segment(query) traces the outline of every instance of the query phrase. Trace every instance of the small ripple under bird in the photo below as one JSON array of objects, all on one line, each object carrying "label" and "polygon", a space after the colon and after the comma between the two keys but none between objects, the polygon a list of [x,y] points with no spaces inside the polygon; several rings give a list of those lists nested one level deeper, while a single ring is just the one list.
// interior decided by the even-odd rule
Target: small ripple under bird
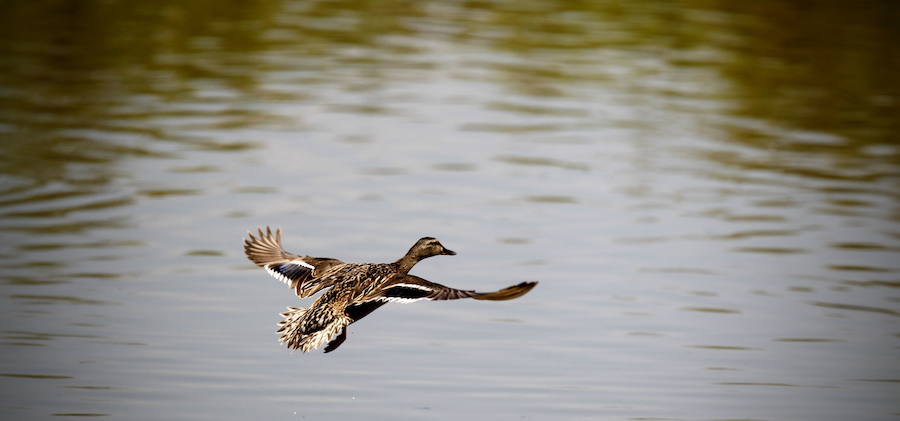
[{"label": "small ripple under bird", "polygon": [[272,232],[267,226],[265,232],[260,228],[256,237],[251,231],[244,241],[244,250],[250,260],[290,287],[299,298],[307,298],[320,291],[328,289],[307,308],[289,307],[287,312],[280,314],[284,318],[279,323],[280,341],[292,349],[299,349],[305,352],[313,350],[326,343],[325,352],[330,352],[338,348],[346,339],[347,326],[361,319],[388,302],[406,303],[421,300],[435,301],[468,298],[497,301],[514,299],[523,295],[536,286],[538,282],[524,282],[492,292],[480,292],[452,288],[409,274],[410,269],[421,260],[438,255],[456,255],[433,237],[423,237],[416,242],[403,257],[391,263],[346,263],[337,259],[296,255],[283,250],[281,242],[281,229]]}]

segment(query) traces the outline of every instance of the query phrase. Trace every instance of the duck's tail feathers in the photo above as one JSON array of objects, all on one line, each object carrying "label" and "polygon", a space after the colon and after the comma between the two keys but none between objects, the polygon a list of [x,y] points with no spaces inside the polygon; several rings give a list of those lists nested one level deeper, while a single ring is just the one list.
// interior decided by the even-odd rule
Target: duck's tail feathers
[{"label": "duck's tail feathers", "polygon": [[341,332],[350,323],[350,319],[345,316],[331,317],[324,315],[309,314],[309,308],[288,307],[288,311],[280,314],[284,319],[278,322],[278,332],[280,336],[279,341],[292,349],[299,349],[304,352],[311,351],[328,342]]},{"label": "duck's tail feathers", "polygon": [[302,335],[301,328],[303,317],[308,310],[307,308],[288,307],[288,311],[280,314],[284,318],[277,323],[278,328],[276,332],[280,334],[279,342],[285,344],[290,348],[298,348],[297,341]]}]

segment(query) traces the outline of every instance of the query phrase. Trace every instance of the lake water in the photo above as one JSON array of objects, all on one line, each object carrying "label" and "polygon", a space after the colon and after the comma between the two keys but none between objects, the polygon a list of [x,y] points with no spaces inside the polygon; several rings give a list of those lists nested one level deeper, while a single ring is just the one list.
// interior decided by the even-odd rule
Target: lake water
[{"label": "lake water", "polygon": [[[134,420],[310,419],[472,420],[880,420],[900,418],[900,25],[900,2],[791,4],[787,2],[643,1],[628,2],[478,1],[417,2],[285,1],[220,2],[202,1],[58,1],[5,3],[0,21],[0,417],[11,420],[93,415]],[[388,305],[350,328],[348,341],[333,354],[291,352],[278,344],[274,326],[285,306],[305,304],[243,256],[241,241],[247,231],[262,225],[282,226],[287,250],[351,261],[394,261],[420,236],[432,235],[460,254],[425,260],[412,273],[459,288],[491,290],[529,279],[541,282],[530,294],[510,302],[461,301]]]}]

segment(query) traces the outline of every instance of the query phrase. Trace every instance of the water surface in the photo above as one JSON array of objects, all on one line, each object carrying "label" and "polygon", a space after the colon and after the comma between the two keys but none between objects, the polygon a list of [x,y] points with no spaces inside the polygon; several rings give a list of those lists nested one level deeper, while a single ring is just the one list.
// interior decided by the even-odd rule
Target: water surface
[{"label": "water surface", "polygon": [[[899,7],[893,2],[797,7],[778,2],[551,2],[272,2],[13,2],[0,15],[0,95],[0,414],[10,419],[98,416],[127,419],[425,419],[794,420],[895,420],[900,412],[900,190],[900,56]],[[540,287],[518,300],[500,303],[458,301],[387,306],[350,329],[348,341],[333,354],[290,352],[278,345],[273,326],[285,305],[299,305],[293,295],[244,258],[240,243],[247,230],[266,224],[283,227],[288,250],[355,261],[393,261],[421,236],[434,235],[460,255],[424,260],[413,273],[452,286],[490,290],[524,280],[540,280]]]}]

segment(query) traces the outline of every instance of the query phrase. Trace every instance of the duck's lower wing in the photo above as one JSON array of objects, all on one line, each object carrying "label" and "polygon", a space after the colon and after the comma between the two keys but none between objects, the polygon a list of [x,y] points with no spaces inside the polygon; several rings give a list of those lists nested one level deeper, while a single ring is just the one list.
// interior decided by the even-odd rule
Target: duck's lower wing
[{"label": "duck's lower wing", "polygon": [[502,301],[517,298],[525,294],[536,286],[538,282],[524,282],[492,292],[480,292],[472,290],[463,290],[452,288],[410,275],[398,275],[399,279],[395,278],[390,284],[382,289],[374,296],[370,296],[368,300],[349,305],[345,308],[344,313],[349,320],[338,335],[331,339],[325,348],[325,354],[337,349],[347,338],[346,329],[349,324],[357,321],[389,302],[411,302],[421,300],[430,300],[434,301],[470,298],[480,300]]},{"label": "duck's lower wing", "polygon": [[337,349],[346,339],[347,335],[347,330],[346,325],[341,331],[339,335],[330,341],[324,349],[324,353],[328,353],[333,351]]},{"label": "duck's lower wing", "polygon": [[387,285],[365,300],[347,306],[343,312],[346,322],[341,328],[340,333],[330,339],[324,351],[328,353],[337,349],[347,338],[346,329],[348,325],[361,319],[379,308],[388,302],[409,302],[421,300],[447,300],[469,298],[480,300],[502,301],[517,298],[525,294],[536,286],[538,282],[524,282],[492,292],[480,292],[472,290],[463,290],[452,288],[410,275],[396,275]]},{"label": "duck's lower wing", "polygon": [[380,291],[379,300],[395,302],[408,302],[422,300],[429,300],[433,301],[469,298],[480,300],[500,301],[514,299],[524,295],[536,286],[539,282],[524,282],[492,292],[480,292],[472,290],[462,290],[449,287],[411,275],[402,275]]},{"label": "duck's lower wing", "polygon": [[244,251],[248,258],[257,265],[263,268],[274,277],[288,285],[301,298],[305,298],[324,288],[331,287],[331,283],[323,282],[318,276],[337,266],[343,264],[340,260],[328,258],[321,258],[306,256],[302,257],[284,250],[281,244],[281,230],[277,228],[274,233],[267,226],[265,232],[260,228],[257,236],[248,232],[248,237],[244,241]]},{"label": "duck's lower wing", "polygon": [[[373,300],[349,305],[345,308],[344,313],[350,320],[349,324],[357,321],[374,311],[388,302],[380,300]],[[346,340],[347,336],[346,332],[347,326],[344,326],[339,335],[330,341],[324,350],[325,354],[335,350]]]}]

